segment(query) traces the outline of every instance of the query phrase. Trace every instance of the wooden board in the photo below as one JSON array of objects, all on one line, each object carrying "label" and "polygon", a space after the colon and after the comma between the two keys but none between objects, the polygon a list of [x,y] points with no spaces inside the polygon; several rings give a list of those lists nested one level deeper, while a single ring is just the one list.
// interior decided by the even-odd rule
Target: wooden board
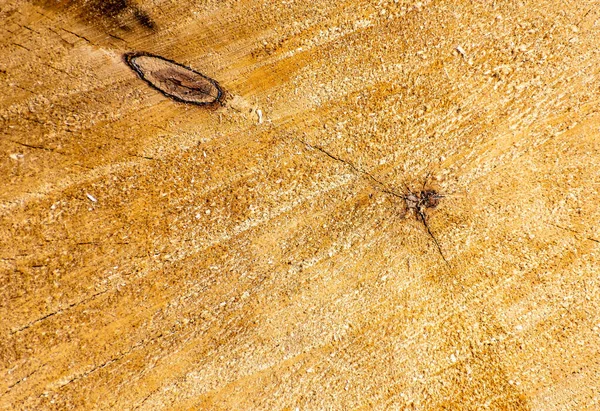
[{"label": "wooden board", "polygon": [[[600,408],[600,194],[600,8],[597,1],[318,1],[33,1],[8,0],[0,6],[0,130],[0,405],[2,409],[274,410],[369,409],[476,409],[591,410]],[[143,82],[122,58],[130,52],[147,52],[172,60],[218,81],[228,94],[224,106],[208,108],[175,102]],[[446,195],[437,208],[427,210],[428,225],[441,250],[414,214],[405,214],[404,193],[426,187]]]}]

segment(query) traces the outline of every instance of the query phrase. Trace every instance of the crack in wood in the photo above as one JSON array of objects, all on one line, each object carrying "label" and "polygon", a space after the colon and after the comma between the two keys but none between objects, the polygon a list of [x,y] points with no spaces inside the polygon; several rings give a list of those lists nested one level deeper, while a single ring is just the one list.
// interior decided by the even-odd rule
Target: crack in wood
[{"label": "crack in wood", "polygon": [[[391,189],[383,182],[374,176],[369,172],[358,167],[351,162],[333,154],[321,147],[316,145],[313,145],[297,137],[292,137],[297,141],[312,149],[320,152],[333,160],[343,163],[354,171],[364,176],[381,187],[381,191],[398,198],[404,201],[408,208],[414,209],[418,220],[422,222],[428,234],[432,239],[441,257],[448,267],[451,268],[449,261],[447,260],[437,239],[432,232],[426,219],[426,215],[424,211],[421,207],[408,207],[408,199],[407,194],[400,194]],[[420,194],[414,194],[410,188],[403,181],[403,184],[409,195],[418,197]]]},{"label": "crack in wood", "polygon": [[45,315],[17,328],[10,331],[10,335],[13,335],[29,328],[40,322],[71,309],[72,308],[90,301],[99,296],[110,290],[106,289],[81,300],[70,304],[64,307],[52,312]]},{"label": "crack in wood", "polygon": [[45,367],[48,363],[45,363],[40,366],[39,366],[25,376],[14,382],[14,383],[10,384],[1,396],[3,396],[7,394],[16,386],[20,384],[28,379],[33,375],[38,372],[41,368]]},{"label": "crack in wood", "polygon": [[92,42],[84,36],[78,34],[72,31],[66,29],[62,27],[60,27],[60,29],[77,37],[93,45],[94,43]]},{"label": "crack in wood", "polygon": [[38,145],[34,145],[20,142],[15,140],[9,140],[12,142],[19,145],[30,148],[34,149],[38,149],[50,152],[56,152],[54,153],[63,154],[53,149]]},{"label": "crack in wood", "polygon": [[597,239],[592,237],[586,236],[582,233],[579,231],[570,228],[564,227],[554,223],[546,222],[547,225],[550,225],[563,230],[566,231],[576,234],[586,240],[598,243],[600,243],[600,240]]}]

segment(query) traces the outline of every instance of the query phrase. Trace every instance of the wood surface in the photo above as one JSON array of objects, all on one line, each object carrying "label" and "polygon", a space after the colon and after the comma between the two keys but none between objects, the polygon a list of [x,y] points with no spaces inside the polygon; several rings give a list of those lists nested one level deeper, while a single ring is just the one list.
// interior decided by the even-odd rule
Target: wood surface
[{"label": "wood surface", "polygon": [[[437,1],[108,0],[40,1],[2,0],[0,12],[0,408],[8,410],[112,409],[117,410],[347,410],[351,409],[480,410],[600,410],[600,5],[597,0]],[[175,102],[143,82],[122,58],[129,52],[149,52],[184,65],[218,81],[228,94],[223,106],[208,108]],[[407,190],[418,193],[424,185],[445,195],[436,209],[427,209],[427,223],[441,250],[413,213],[405,213]]]}]

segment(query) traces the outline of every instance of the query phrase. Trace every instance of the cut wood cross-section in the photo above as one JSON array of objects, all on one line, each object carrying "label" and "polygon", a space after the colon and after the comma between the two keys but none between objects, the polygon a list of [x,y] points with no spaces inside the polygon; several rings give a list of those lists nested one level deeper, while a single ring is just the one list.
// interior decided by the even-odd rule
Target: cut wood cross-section
[{"label": "cut wood cross-section", "polygon": [[[600,9],[596,0],[426,1],[85,1],[6,0],[0,12],[0,410],[114,409],[119,410],[297,410],[401,409],[592,410],[600,408],[600,66]],[[126,63],[129,55],[159,57],[143,64],[148,79]]]}]

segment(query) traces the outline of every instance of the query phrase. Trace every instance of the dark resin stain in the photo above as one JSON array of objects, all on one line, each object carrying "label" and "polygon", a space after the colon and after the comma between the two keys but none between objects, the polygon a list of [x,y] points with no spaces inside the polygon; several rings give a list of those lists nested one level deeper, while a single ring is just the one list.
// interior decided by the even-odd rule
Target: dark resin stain
[{"label": "dark resin stain", "polygon": [[139,76],[154,88],[158,90],[165,95],[171,98],[181,102],[199,105],[208,105],[220,102],[223,96],[223,91],[220,85],[214,80],[192,69],[175,62],[162,57],[145,53],[129,53],[124,56],[127,63]]},{"label": "dark resin stain", "polygon": [[67,11],[75,13],[80,18],[94,25],[99,22],[110,27],[117,27],[123,30],[129,31],[132,27],[132,23],[136,23],[146,29],[153,30],[157,28],[156,24],[149,14],[133,3],[129,0],[60,0],[56,1],[44,0],[34,0],[33,3],[49,9],[53,9],[60,12]]},{"label": "dark resin stain", "polygon": [[148,29],[154,30],[156,26],[154,22],[147,13],[137,7],[126,0],[101,0],[99,1],[91,2],[90,7],[91,10],[96,10],[99,14],[112,19],[116,19],[130,12],[139,24]]}]

